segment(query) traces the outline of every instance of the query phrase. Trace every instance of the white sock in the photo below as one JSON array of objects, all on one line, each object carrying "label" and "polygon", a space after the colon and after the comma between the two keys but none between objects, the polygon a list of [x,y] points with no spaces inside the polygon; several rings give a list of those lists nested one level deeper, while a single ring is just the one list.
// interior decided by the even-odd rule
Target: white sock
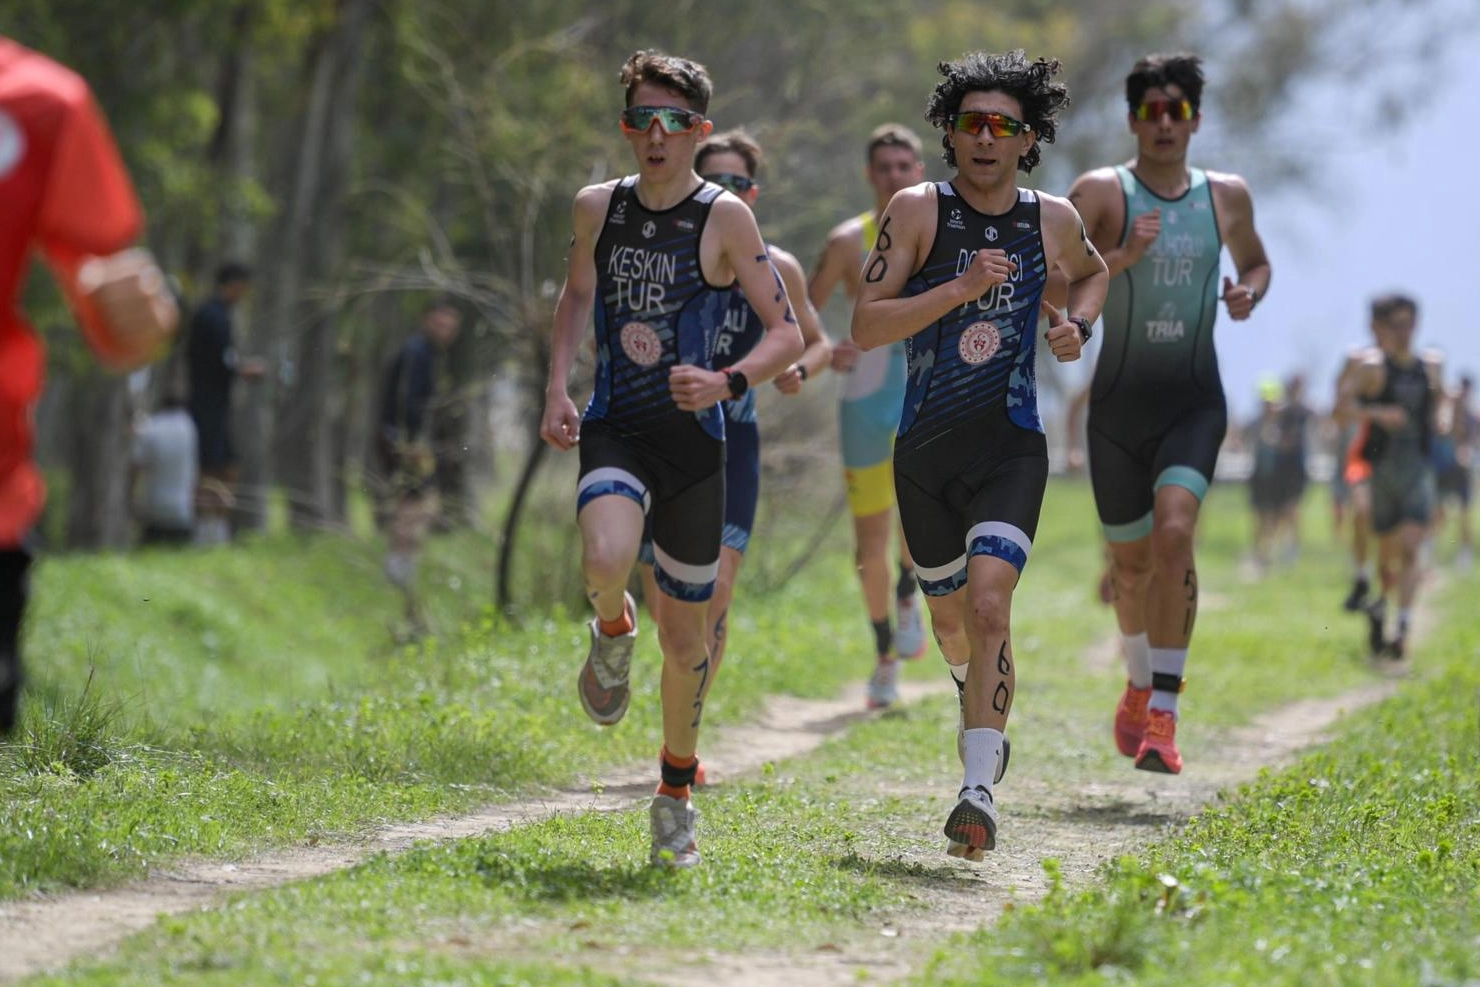
[{"label": "white sock", "polygon": [[1398,610],[1398,633],[1399,637],[1406,637],[1410,626],[1410,611],[1406,608]]},{"label": "white sock", "polygon": [[1370,582],[1373,575],[1373,565],[1369,562],[1361,564],[1358,568],[1357,575],[1359,579]]},{"label": "white sock", "polygon": [[1152,680],[1152,671],[1147,633],[1143,632],[1133,635],[1122,635],[1122,648],[1129,680],[1134,687],[1142,689],[1150,687]]},{"label": "white sock", "polygon": [[965,730],[965,768],[962,788],[982,787],[991,792],[1003,744],[1003,732],[990,728],[974,728]]},{"label": "white sock", "polygon": [[959,665],[947,663],[951,675],[958,685],[966,685],[969,663],[963,663]]},{"label": "white sock", "polygon": [[[1151,647],[1149,651],[1150,666],[1153,673],[1175,676],[1180,682],[1183,675],[1187,658],[1187,648],[1161,648]],[[1149,705],[1151,710],[1165,710],[1177,715],[1179,693],[1174,691],[1165,691],[1154,689]]]}]

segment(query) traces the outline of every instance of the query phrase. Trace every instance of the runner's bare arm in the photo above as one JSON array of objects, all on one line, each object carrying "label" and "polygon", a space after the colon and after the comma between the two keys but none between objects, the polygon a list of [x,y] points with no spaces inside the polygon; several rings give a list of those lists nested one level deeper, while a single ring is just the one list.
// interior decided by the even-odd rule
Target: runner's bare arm
[{"label": "runner's bare arm", "polygon": [[822,310],[838,285],[842,285],[845,292],[851,294],[856,270],[851,269],[850,260],[855,251],[849,246],[858,240],[858,234],[851,223],[843,223],[831,231],[815,269],[808,282],[808,296],[815,309]]},{"label": "runner's bare arm", "polygon": [[[714,201],[709,222],[718,238],[721,269],[731,269],[746,299],[766,329],[761,339],[747,355],[726,369],[743,373],[750,386],[756,386],[775,377],[803,353],[803,340],[783,282],[768,254],[751,209],[733,195],[725,194]],[[678,406],[685,411],[703,410],[731,396],[727,374],[683,363],[670,370],[670,389]]]},{"label": "runner's bare arm", "polygon": [[1271,266],[1261,239],[1255,227],[1252,199],[1246,183],[1239,175],[1208,173],[1217,210],[1219,233],[1227,247],[1238,274],[1238,284],[1225,277],[1223,296],[1230,318],[1241,320],[1248,318],[1256,303],[1267,295],[1272,273]]},{"label": "runner's bare arm", "polygon": [[935,199],[932,185],[924,184],[897,192],[881,219],[877,240],[865,263],[856,298],[851,327],[852,341],[865,350],[906,339],[952,310],[980,298],[991,286],[1005,282],[1014,267],[1003,250],[978,250],[963,274],[916,296],[900,297],[911,274],[918,266],[935,234]]},{"label": "runner's bare arm", "polygon": [[1370,400],[1381,395],[1386,385],[1386,360],[1380,352],[1373,351],[1364,355],[1362,361],[1343,382],[1341,407],[1349,421],[1369,421],[1386,428],[1400,428],[1406,419],[1406,413],[1402,407],[1396,404],[1379,404],[1363,403],[1362,399]]},{"label": "runner's bare arm", "polygon": [[795,312],[805,348],[800,358],[775,378],[775,386],[783,393],[794,394],[799,392],[803,382],[822,372],[829,362],[831,346],[817,312],[810,299],[803,270],[794,256],[774,246],[771,251],[772,260],[780,274],[788,295],[795,307]]},{"label": "runner's bare arm", "polygon": [[1071,201],[1050,195],[1041,195],[1040,213],[1046,246],[1050,253],[1048,268],[1060,270],[1067,279],[1067,317],[1081,317],[1091,322],[1099,317],[1108,290],[1109,276],[1107,265],[1092,239],[1082,218]]},{"label": "runner's bare arm", "polygon": [[551,362],[541,426],[541,439],[560,450],[568,450],[579,440],[580,416],[568,393],[568,378],[592,309],[597,287],[597,275],[594,256],[595,239],[611,197],[613,183],[583,188],[575,198],[573,209],[573,235],[567,262],[567,277],[556,306],[551,345]]},{"label": "runner's bare arm", "polygon": [[1091,241],[1084,224],[1074,207],[1068,200],[1050,195],[1040,195],[1040,214],[1049,270],[1061,270],[1067,279],[1067,311],[1059,318],[1056,306],[1052,313],[1051,324],[1045,338],[1055,356],[1063,363],[1079,358],[1084,340],[1078,326],[1068,321],[1072,317],[1082,318],[1091,323],[1099,316],[1108,290],[1109,278],[1105,263]]},{"label": "runner's bare arm", "polygon": [[1159,210],[1130,219],[1130,235],[1122,245],[1122,230],[1126,223],[1124,197],[1117,174],[1113,168],[1099,168],[1081,175],[1072,186],[1068,196],[1084,222],[1090,241],[1100,253],[1112,278],[1140,261],[1159,233],[1160,225]]}]

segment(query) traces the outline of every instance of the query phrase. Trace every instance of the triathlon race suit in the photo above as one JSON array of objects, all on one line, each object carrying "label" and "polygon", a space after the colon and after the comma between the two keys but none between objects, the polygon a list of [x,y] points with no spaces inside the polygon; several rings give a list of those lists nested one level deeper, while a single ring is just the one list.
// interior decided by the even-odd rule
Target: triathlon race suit
[{"label": "triathlon race suit", "polygon": [[1456,400],[1453,411],[1454,419],[1447,434],[1434,436],[1432,442],[1432,456],[1437,484],[1437,493],[1440,499],[1454,498],[1459,500],[1463,507],[1468,507],[1471,499],[1471,469],[1468,455],[1460,456],[1460,450],[1472,444],[1475,427],[1474,415],[1467,408]]},{"label": "triathlon race suit", "polygon": [[1020,189],[1017,206],[1003,215],[985,215],[969,206],[949,182],[935,183],[938,215],[934,242],[922,267],[908,282],[903,296],[920,295],[961,275],[978,249],[1004,249],[1016,266],[1009,279],[907,339],[908,385],[894,453],[894,472],[902,523],[923,591],[932,596],[946,595],[966,585],[968,558],[981,554],[1004,560],[1021,571],[1031,550],[1048,475],[1047,447],[1037,409],[1034,363],[1039,307],[1047,276],[1037,193]]},{"label": "triathlon race suit", "polygon": [[[891,454],[900,419],[906,384],[905,348],[902,342],[860,352],[853,368],[843,378],[840,408],[840,426],[844,464],[850,510],[854,517],[867,517],[890,510],[895,503]],[[865,259],[875,244],[878,230],[876,217],[868,211],[860,217],[863,227],[863,252]]]},{"label": "triathlon race suit", "polygon": [[[722,402],[725,426],[725,499],[722,544],[742,554],[747,550],[757,510],[760,474],[760,450],[755,388],[751,388],[741,398]],[[749,354],[764,335],[765,327],[760,317],[745,299],[738,285],[732,289],[723,324],[717,333],[712,364],[720,368],[731,366]],[[645,533],[638,560],[651,565],[655,561],[650,527]]]},{"label": "triathlon race suit", "polygon": [[1390,430],[1371,423],[1364,456],[1371,463],[1372,519],[1373,530],[1380,535],[1394,531],[1403,523],[1428,524],[1432,515],[1435,495],[1431,456],[1433,401],[1430,378],[1422,362],[1415,358],[1408,366],[1401,366],[1389,357],[1385,359],[1385,383],[1382,393],[1371,400],[1372,404],[1400,406],[1406,414],[1406,420],[1400,428]]},{"label": "triathlon race suit", "polygon": [[615,185],[594,256],[600,300],[595,312],[597,359],[594,392],[583,416],[577,512],[599,496],[628,496],[643,508],[653,534],[656,584],[666,595],[696,603],[710,598],[717,570],[724,511],[724,419],[718,406],[698,413],[680,411],[669,392],[669,369],[680,363],[712,368],[711,357],[732,296],[732,286],[710,286],[702,272],[699,244],[713,202],[723,190],[707,182],[679,204],[660,212],[645,209],[636,195],[636,175]]},{"label": "triathlon race suit", "polygon": [[1220,239],[1212,190],[1205,172],[1191,168],[1188,192],[1174,201],[1156,196],[1123,165],[1116,168],[1124,196],[1125,216],[1120,244],[1125,244],[1135,217],[1159,208],[1162,231],[1141,260],[1112,279],[1103,311],[1104,341],[1092,382],[1087,444],[1092,484],[1105,537],[1112,542],[1132,542],[1150,535],[1155,492],[1167,484],[1183,487],[1202,499],[1208,490],[1228,420],[1213,338],[1218,301]]}]

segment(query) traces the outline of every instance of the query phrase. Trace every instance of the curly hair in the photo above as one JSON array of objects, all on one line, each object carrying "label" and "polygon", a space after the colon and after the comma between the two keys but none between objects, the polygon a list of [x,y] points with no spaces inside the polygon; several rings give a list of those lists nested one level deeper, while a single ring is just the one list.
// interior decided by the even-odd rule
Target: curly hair
[{"label": "curly hair", "polygon": [[942,136],[943,158],[953,169],[957,164],[950,137],[949,127],[966,95],[972,92],[1000,92],[1016,99],[1021,104],[1025,123],[1029,124],[1037,138],[1028,152],[1019,158],[1018,168],[1029,173],[1040,163],[1040,143],[1054,143],[1059,115],[1070,101],[1067,85],[1051,80],[1062,66],[1057,59],[1039,59],[1029,62],[1024,51],[1018,50],[1000,54],[970,52],[955,61],[938,63],[938,71],[945,78],[936,85],[927,103],[926,117],[933,125],[946,131]]},{"label": "curly hair", "polygon": [[724,153],[735,153],[746,162],[747,177],[753,179],[757,177],[763,157],[763,152],[757,143],[746,130],[737,127],[727,131],[712,135],[698,146],[695,156],[695,170],[700,172],[706,158],[710,155]]},{"label": "curly hair", "polygon": [[1146,90],[1154,87],[1164,89],[1169,85],[1176,85],[1187,100],[1191,102],[1195,114],[1200,112],[1200,102],[1205,80],[1200,57],[1194,54],[1183,53],[1174,55],[1160,54],[1147,55],[1136,63],[1125,81],[1126,100],[1132,113],[1142,104]]},{"label": "curly hair", "polygon": [[619,80],[626,89],[626,105],[630,106],[634,92],[641,83],[647,82],[669,90],[687,100],[695,111],[705,115],[712,92],[712,83],[705,67],[697,62],[650,49],[634,52],[623,65]]}]

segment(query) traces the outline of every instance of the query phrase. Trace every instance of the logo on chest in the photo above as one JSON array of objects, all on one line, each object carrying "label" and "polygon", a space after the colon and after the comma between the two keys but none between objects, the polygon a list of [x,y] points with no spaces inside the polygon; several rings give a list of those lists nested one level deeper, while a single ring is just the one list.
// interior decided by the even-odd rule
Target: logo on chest
[{"label": "logo on chest", "polygon": [[632,362],[643,367],[654,367],[660,362],[662,354],[662,342],[657,332],[647,324],[637,320],[624,325],[620,331],[619,337],[623,351]]},{"label": "logo on chest", "polygon": [[989,321],[981,321],[970,324],[962,333],[958,342],[958,352],[962,361],[969,365],[978,365],[988,361],[1001,349],[1001,334],[997,326]]}]

